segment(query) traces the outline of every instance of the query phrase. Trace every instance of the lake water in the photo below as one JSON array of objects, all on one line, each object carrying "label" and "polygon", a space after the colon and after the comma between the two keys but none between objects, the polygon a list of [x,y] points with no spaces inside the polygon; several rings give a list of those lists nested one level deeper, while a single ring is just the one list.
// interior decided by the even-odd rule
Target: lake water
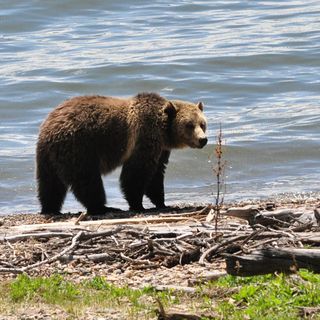
[{"label": "lake water", "polygon": [[[39,126],[49,112],[64,99],[77,95],[92,94],[131,96],[142,91],[155,91],[168,98],[204,102],[209,125],[209,145],[201,150],[181,150],[173,152],[166,176],[166,195],[168,204],[187,202],[213,202],[216,182],[212,173],[213,155],[217,131],[221,122],[225,142],[226,178],[226,201],[254,198],[277,197],[285,193],[301,196],[320,197],[320,1],[285,1],[203,1],[91,0],[50,1],[34,0],[26,1],[12,0],[0,4],[0,214],[39,211],[34,174],[35,145]],[[118,187],[119,169],[104,179],[109,205],[127,208]],[[64,210],[79,211],[82,207],[69,195]]]}]

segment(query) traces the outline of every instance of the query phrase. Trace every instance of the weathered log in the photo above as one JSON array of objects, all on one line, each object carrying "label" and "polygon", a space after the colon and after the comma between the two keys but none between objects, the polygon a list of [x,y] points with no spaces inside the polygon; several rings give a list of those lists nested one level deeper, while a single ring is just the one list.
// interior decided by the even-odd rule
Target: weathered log
[{"label": "weathered log", "polygon": [[308,249],[286,248],[281,249],[271,248],[254,251],[247,255],[242,256],[238,255],[225,254],[226,258],[226,269],[229,274],[240,276],[251,276],[277,272],[290,273],[294,272],[300,268],[306,268],[316,273],[320,273],[320,249]]},{"label": "weathered log", "polygon": [[[21,234],[12,236],[8,236],[0,237],[0,243],[3,242],[9,242],[11,243],[19,241],[24,241],[28,239],[48,239],[56,237],[59,238],[66,238],[70,237],[70,238],[74,236],[74,233],[70,232],[55,232],[49,231],[47,232],[38,232]],[[91,239],[99,237],[106,237],[114,234],[117,233],[123,229],[123,226],[119,226],[114,229],[110,230],[93,232],[89,231],[83,231],[81,236],[81,240]]]},{"label": "weathered log", "polygon": [[[257,225],[268,226],[291,227],[294,223],[301,222],[302,224],[302,231],[306,229],[315,222],[316,210],[312,212],[305,211],[307,212],[296,211],[292,209],[284,209],[272,211],[260,211],[258,206],[254,205],[255,206],[248,206],[237,208],[229,208],[223,215],[236,217],[247,220],[251,226]],[[299,228],[300,226],[295,227]]]},{"label": "weathered log", "polygon": [[68,255],[64,255],[60,257],[59,256],[59,260],[63,262],[67,262],[67,263],[73,260],[77,260],[82,261],[86,260],[86,259],[91,261],[97,263],[108,261],[112,261],[114,259],[107,253],[96,253],[98,254],[79,255],[71,255],[73,254]]},{"label": "weathered log", "polygon": [[151,216],[149,217],[142,217],[123,219],[107,219],[87,221],[81,221],[79,224],[81,225],[75,225],[75,221],[71,220],[62,222],[56,222],[36,224],[26,225],[22,225],[12,226],[4,230],[0,230],[0,236],[14,235],[29,232],[43,232],[43,230],[54,232],[58,231],[62,232],[66,230],[67,233],[71,230],[91,230],[95,228],[104,229],[111,228],[112,226],[129,225],[141,225],[141,226],[154,224],[177,223],[179,222],[184,223],[191,220],[191,218],[187,216],[175,217],[176,216],[168,217],[155,217]]},{"label": "weathered log", "polygon": [[13,236],[8,236],[0,237],[0,243],[3,242],[9,242],[14,243],[12,242],[22,241],[33,238],[34,239],[49,239],[55,237],[65,238],[66,237],[72,237],[74,233],[68,232],[39,232],[37,233],[31,233],[21,234]]},{"label": "weathered log", "polygon": [[314,246],[320,246],[320,232],[313,232],[311,233],[304,233],[298,236],[297,239],[299,239],[302,243]]},{"label": "weathered log", "polygon": [[239,207],[233,207],[229,208],[226,212],[223,213],[223,215],[235,217],[242,219],[249,220],[256,216],[260,211],[259,208],[259,206],[255,205],[247,205],[249,206]]}]

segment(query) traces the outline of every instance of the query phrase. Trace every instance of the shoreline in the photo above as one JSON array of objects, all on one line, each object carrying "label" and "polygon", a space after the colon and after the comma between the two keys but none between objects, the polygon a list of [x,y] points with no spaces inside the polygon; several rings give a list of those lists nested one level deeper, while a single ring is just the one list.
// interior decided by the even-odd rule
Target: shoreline
[{"label": "shoreline", "polygon": [[[310,196],[314,193],[310,193],[304,194],[293,195],[287,194],[280,196],[263,199],[247,199],[236,201],[224,201],[222,208],[225,210],[231,207],[243,207],[249,205],[265,206],[268,204],[272,204],[278,208],[290,208],[306,206],[307,207],[315,207],[320,206],[320,195],[316,193],[316,196]],[[39,212],[17,212],[0,215],[0,229],[2,226],[15,225],[25,223],[29,224],[40,223],[46,223],[52,221],[61,221],[80,216],[84,211],[68,212],[63,212],[62,214],[49,216],[40,214]],[[212,202],[203,203],[205,202],[196,203],[198,202],[190,203],[183,202],[170,206],[164,210],[156,210],[153,208],[148,208],[145,212],[139,213],[135,213],[128,210],[122,210],[121,212],[95,216],[96,219],[117,219],[133,217],[138,217],[154,215],[164,213],[188,211],[200,209],[214,203]]]}]

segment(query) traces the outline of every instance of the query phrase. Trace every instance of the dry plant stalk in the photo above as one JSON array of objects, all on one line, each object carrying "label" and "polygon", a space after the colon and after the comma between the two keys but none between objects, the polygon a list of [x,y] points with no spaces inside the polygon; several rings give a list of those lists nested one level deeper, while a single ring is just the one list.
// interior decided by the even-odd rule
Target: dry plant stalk
[{"label": "dry plant stalk", "polygon": [[215,200],[215,203],[213,207],[215,213],[214,217],[215,223],[215,229],[217,232],[217,226],[218,220],[220,216],[220,211],[223,205],[226,185],[225,184],[225,174],[226,162],[223,157],[223,151],[222,149],[223,139],[221,123],[220,122],[219,129],[219,130],[217,134],[215,152],[216,161],[216,165],[213,168],[213,174],[215,175],[216,179],[217,188]]}]

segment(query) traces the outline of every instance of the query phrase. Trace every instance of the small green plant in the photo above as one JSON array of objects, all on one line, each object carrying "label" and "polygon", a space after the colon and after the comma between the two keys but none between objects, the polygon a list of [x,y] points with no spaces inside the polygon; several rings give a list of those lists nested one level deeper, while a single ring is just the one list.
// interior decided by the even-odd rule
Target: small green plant
[{"label": "small green plant", "polygon": [[70,282],[64,280],[62,276],[58,275],[53,276],[48,278],[31,278],[24,274],[18,276],[16,280],[11,283],[10,288],[10,297],[14,302],[18,302],[24,300],[30,300],[40,295],[48,303],[55,303],[67,300],[72,301],[76,300],[79,296],[79,291],[77,287]]}]

